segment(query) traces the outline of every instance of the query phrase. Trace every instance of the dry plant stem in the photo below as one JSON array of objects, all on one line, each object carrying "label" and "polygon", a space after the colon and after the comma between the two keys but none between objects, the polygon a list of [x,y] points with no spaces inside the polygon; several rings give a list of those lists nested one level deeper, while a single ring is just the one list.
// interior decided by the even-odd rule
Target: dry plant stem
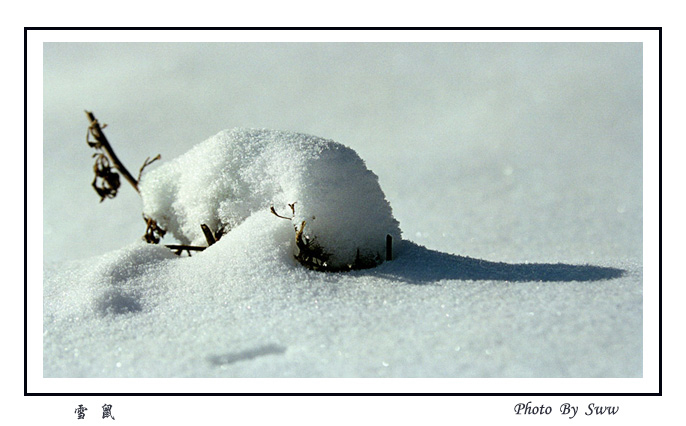
[{"label": "dry plant stem", "polygon": [[[137,179],[133,177],[117,156],[102,130],[106,125],[100,126],[100,124],[91,111],[85,111],[90,123],[87,135],[87,144],[99,152],[93,155],[97,158],[94,168],[95,174],[95,178],[92,185],[96,191],[101,197],[101,202],[107,198],[114,198],[120,185],[119,180],[119,174],[113,172],[110,163],[131,185],[140,195],[140,191],[138,185],[141,179],[142,174],[145,168],[154,162],[160,159],[160,154],[152,159],[147,158],[139,171]],[[144,215],[143,218],[146,223],[146,231],[143,238],[147,243],[158,244],[165,235],[166,231],[158,226],[155,220]],[[90,137],[94,137],[95,141],[91,141]],[[100,181],[101,186],[97,185]]]},{"label": "dry plant stem", "polygon": [[158,244],[165,235],[167,231],[159,227],[154,219],[150,218],[143,214],[143,218],[146,223],[146,230],[143,239],[149,243]]},{"label": "dry plant stem", "polygon": [[201,224],[201,228],[208,244],[208,246],[210,246],[217,242],[214,235],[210,229],[206,224]]},{"label": "dry plant stem", "polygon": [[150,157],[147,157],[144,163],[139,170],[139,172],[138,177],[136,181],[139,182],[141,181],[142,174],[145,168],[154,162],[161,159],[161,155],[159,154],[151,160]]},{"label": "dry plant stem", "polygon": [[166,245],[164,246],[172,250],[187,251],[202,251],[206,249],[207,247],[196,246],[184,245]]},{"label": "dry plant stem", "polygon": [[98,121],[94,116],[92,112],[85,111],[90,123],[89,132],[96,141],[95,147],[103,149],[109,158],[113,165],[133,187],[138,192],[140,192],[138,188],[138,181],[134,178],[117,157],[107,139],[102,131],[102,129]]},{"label": "dry plant stem", "polygon": [[290,220],[293,218],[286,217],[278,214],[275,209],[274,206],[271,206],[270,209],[271,213],[280,218],[288,220]]}]

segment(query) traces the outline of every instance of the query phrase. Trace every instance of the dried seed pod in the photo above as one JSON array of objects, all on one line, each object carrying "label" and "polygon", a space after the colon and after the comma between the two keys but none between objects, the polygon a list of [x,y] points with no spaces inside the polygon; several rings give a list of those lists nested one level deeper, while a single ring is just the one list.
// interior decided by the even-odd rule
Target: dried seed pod
[{"label": "dried seed pod", "polygon": [[120,186],[119,174],[114,171],[110,165],[109,159],[104,153],[93,154],[96,159],[93,167],[95,176],[92,185],[95,190],[101,198],[101,203],[106,198],[114,198],[116,195]]}]

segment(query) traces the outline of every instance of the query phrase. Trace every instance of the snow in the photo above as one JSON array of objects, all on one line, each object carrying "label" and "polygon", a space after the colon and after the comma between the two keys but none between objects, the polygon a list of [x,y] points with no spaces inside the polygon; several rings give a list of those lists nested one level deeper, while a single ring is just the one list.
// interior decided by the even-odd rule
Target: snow
[{"label": "snow", "polygon": [[[229,232],[255,213],[272,209],[291,219],[291,225],[301,236],[324,252],[328,268],[340,269],[357,262],[372,265],[382,262],[386,254],[386,238],[389,234],[397,244],[400,240],[400,229],[392,214],[390,206],[378,183],[378,177],[369,170],[354,151],[333,141],[297,133],[254,129],[234,129],[221,132],[177,159],[144,175],[140,186],[144,214],[184,244],[206,245],[206,238],[199,225],[204,224],[214,231]],[[290,239],[296,254],[295,231]]]},{"label": "snow", "polygon": [[[293,235],[289,225],[266,212],[257,212],[201,254],[179,259],[164,247],[138,242],[112,253],[47,272],[45,316],[46,340],[44,367],[47,377],[330,377],[402,377],[585,376],[631,376],[639,366],[617,349],[639,351],[638,342],[626,343],[634,328],[641,324],[640,314],[618,328],[610,318],[622,312],[640,310],[640,289],[616,289],[610,283],[624,273],[612,267],[549,265],[512,265],[492,263],[435,252],[409,242],[398,259],[372,269],[342,273],[313,272],[294,262],[288,241]],[[593,321],[569,308],[579,302],[598,312]],[[530,346],[554,323],[557,337],[540,346]],[[605,362],[607,356],[620,357],[610,370]],[[587,337],[584,346],[576,340],[579,334]]]},{"label": "snow", "polygon": [[[642,49],[639,43],[231,44],[47,44],[44,57],[43,377],[490,377],[643,377],[643,236]],[[87,124],[82,110],[93,110],[122,161],[133,170],[149,155],[163,154],[143,175],[143,198],[123,186],[117,198],[100,203],[92,188],[91,150],[82,142]],[[397,236],[394,259],[373,268],[343,272],[310,271],[294,259],[294,226],[306,219],[305,229],[347,262],[358,245],[381,251],[386,232]],[[142,211],[161,220],[180,242],[204,243],[199,225],[232,227],[216,244],[190,257],[178,257],[162,246],[142,243]],[[287,221],[270,214],[270,205],[287,217],[294,201],[296,218]],[[231,127],[281,130],[220,132]]]}]

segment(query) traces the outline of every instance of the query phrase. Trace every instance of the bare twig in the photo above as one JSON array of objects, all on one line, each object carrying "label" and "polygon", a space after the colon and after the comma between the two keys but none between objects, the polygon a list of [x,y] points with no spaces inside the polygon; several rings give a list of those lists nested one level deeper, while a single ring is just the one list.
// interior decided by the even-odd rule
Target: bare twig
[{"label": "bare twig", "polygon": [[[96,158],[94,168],[95,175],[92,186],[101,198],[101,203],[106,198],[114,198],[117,194],[120,184],[119,174],[113,170],[114,167],[123,176],[140,195],[139,185],[142,174],[145,168],[162,157],[158,154],[154,159],[147,158],[139,171],[137,180],[133,177],[117,156],[102,130],[107,124],[101,126],[91,111],[85,111],[90,123],[86,139],[88,145],[98,151],[92,156]],[[164,237],[166,231],[157,225],[155,220],[144,215],[143,218],[146,223],[146,231],[143,238],[146,242],[156,244]],[[94,138],[93,142],[90,137]]]},{"label": "bare twig", "polygon": [[[288,220],[290,220],[293,218],[286,217],[278,214],[275,209],[274,206],[271,206],[270,209],[271,213],[280,218]],[[292,206],[290,203],[289,206]]]},{"label": "bare twig", "polygon": [[146,231],[143,238],[146,242],[154,244],[158,244],[161,239],[166,234],[166,230],[159,227],[155,220],[143,214],[143,218],[146,223]]},{"label": "bare twig", "polygon": [[296,232],[295,241],[298,252],[295,257],[300,263],[310,269],[322,271],[335,271],[326,263],[330,256],[330,254],[325,252],[322,248],[316,241],[316,237],[312,239],[308,236],[303,234],[306,223],[306,221],[302,220],[300,227],[294,226]]},{"label": "bare twig", "polygon": [[[92,136],[96,140],[93,142],[87,137],[87,141],[88,145],[96,149],[103,150],[112,164],[124,177],[133,187],[139,193],[138,182],[129,172],[116,155],[104,134],[98,120],[94,117],[93,112],[85,111],[90,123],[87,136]],[[116,191],[113,192],[116,196]]]},{"label": "bare twig", "polygon": [[210,246],[217,242],[214,235],[210,229],[206,224],[201,224],[201,228],[208,244],[208,246]]},{"label": "bare twig", "polygon": [[180,255],[183,251],[186,251],[189,255],[190,256],[191,251],[202,251],[206,249],[206,247],[197,246],[183,245],[166,245],[164,246],[175,252],[176,255]]},{"label": "bare twig", "polygon": [[159,154],[151,160],[150,157],[147,157],[144,163],[141,167],[137,178],[137,183],[140,183],[142,174],[145,168],[154,162],[161,159],[161,155]]}]

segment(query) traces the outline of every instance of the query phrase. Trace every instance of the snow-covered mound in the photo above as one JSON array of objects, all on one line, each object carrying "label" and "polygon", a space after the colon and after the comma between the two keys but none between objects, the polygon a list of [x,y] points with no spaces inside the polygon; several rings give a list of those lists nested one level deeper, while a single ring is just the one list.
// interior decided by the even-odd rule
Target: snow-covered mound
[{"label": "snow-covered mound", "polygon": [[[207,245],[201,225],[205,224],[214,232],[230,232],[255,213],[268,211],[273,207],[278,214],[290,218],[294,232],[290,238],[294,255],[301,253],[304,244],[325,261],[329,269],[345,269],[348,265],[371,266],[384,261],[386,250],[386,236],[391,235],[394,247],[399,247],[401,231],[375,175],[352,149],[330,140],[303,134],[269,130],[234,129],[223,131],[196,146],[184,155],[145,174],[140,185],[144,214],[155,220],[160,227],[173,234],[182,244]],[[273,215],[274,221],[283,220]]]}]

